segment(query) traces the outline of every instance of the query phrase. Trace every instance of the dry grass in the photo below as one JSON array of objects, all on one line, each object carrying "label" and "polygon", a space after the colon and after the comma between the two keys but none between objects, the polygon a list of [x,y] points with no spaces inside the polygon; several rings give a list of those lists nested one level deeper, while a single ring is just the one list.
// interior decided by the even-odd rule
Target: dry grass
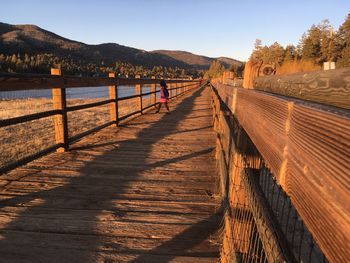
[{"label": "dry grass", "polygon": [[283,65],[277,68],[276,73],[278,75],[284,75],[293,73],[306,72],[321,70],[321,66],[320,66],[316,64],[312,61],[304,60],[296,60],[292,61],[283,63]]},{"label": "dry grass", "polygon": [[[28,122],[7,127],[0,128],[0,167],[7,165],[55,144],[54,117],[48,117],[42,119]],[[70,137],[91,129],[110,121],[110,116],[109,105],[102,106],[68,113],[68,124]],[[6,119],[45,111],[52,110],[52,100],[43,98],[37,99],[24,99],[0,100],[0,119]],[[120,117],[136,110],[136,99],[132,99],[119,102],[119,115]],[[69,106],[91,103],[99,100],[97,99],[70,99],[68,102]],[[144,98],[143,103],[144,107],[150,104],[150,98]]]}]

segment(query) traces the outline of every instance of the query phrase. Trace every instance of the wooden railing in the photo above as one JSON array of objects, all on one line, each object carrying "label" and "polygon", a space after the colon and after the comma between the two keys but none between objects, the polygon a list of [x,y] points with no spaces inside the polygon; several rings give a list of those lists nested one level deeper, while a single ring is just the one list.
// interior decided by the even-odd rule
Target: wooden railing
[{"label": "wooden railing", "polygon": [[[138,77],[132,79],[120,78],[116,78],[114,73],[110,73],[108,77],[83,77],[61,76],[60,70],[56,69],[51,70],[52,75],[34,75],[4,74],[0,75],[0,92],[5,91],[18,91],[38,89],[52,89],[53,109],[32,114],[10,118],[0,120],[0,128],[8,127],[14,125],[21,124],[40,119],[50,117],[54,117],[55,132],[55,144],[49,147],[19,159],[0,168],[0,174],[8,171],[42,156],[48,153],[56,150],[62,152],[69,150],[69,145],[83,137],[100,130],[108,126],[118,126],[120,122],[138,114],[142,114],[158,104],[157,99],[157,95],[160,91],[156,89],[156,85],[159,83],[160,79],[153,78],[149,79],[142,79]],[[71,112],[98,107],[103,105],[109,105],[110,121],[86,131],[73,136],[69,137],[68,117],[68,113]],[[87,87],[100,87],[102,86],[109,86],[109,98],[105,100],[101,100],[97,102],[71,106],[67,106],[67,101],[66,88]],[[199,86],[202,81],[199,80],[170,79],[166,80],[169,87],[170,99],[175,98]],[[118,106],[121,101],[131,100],[137,100],[135,110],[121,117]],[[135,95],[122,97],[118,98],[118,86],[123,85],[135,85],[136,91]],[[146,96],[151,97],[151,103],[143,107],[142,98]],[[144,93],[142,91],[142,85],[151,85],[151,91]]]},{"label": "wooden railing", "polygon": [[[215,82],[213,87],[220,101],[227,106],[228,112],[216,116],[216,122],[220,123],[218,132],[225,162],[220,167],[226,167],[226,174],[232,173],[231,178],[240,174],[236,167],[245,168],[261,169],[261,163],[258,157],[260,155],[264,164],[271,172],[278,185],[287,193],[296,209],[329,261],[334,262],[346,262],[350,257],[350,111],[329,106],[260,91],[234,87]],[[237,141],[237,135],[240,142],[249,140],[252,144],[248,152],[237,146],[235,154],[229,151]],[[236,129],[232,123],[222,121],[230,113],[237,122]],[[232,194],[232,189],[224,183],[230,179],[225,179],[222,188],[229,188],[227,195]],[[215,108],[220,108],[218,100],[214,101]],[[246,248],[238,247],[237,251],[244,251]],[[236,191],[236,197],[231,196],[227,198],[240,198]],[[255,148],[259,154],[253,153]],[[242,132],[248,136],[242,137]]]},{"label": "wooden railing", "polygon": [[335,70],[321,71],[308,72],[285,75],[275,75],[259,77],[254,80],[254,89],[291,97],[299,98],[305,100],[321,103],[347,109],[350,109],[350,82],[349,78],[350,72],[350,68],[343,68]]}]

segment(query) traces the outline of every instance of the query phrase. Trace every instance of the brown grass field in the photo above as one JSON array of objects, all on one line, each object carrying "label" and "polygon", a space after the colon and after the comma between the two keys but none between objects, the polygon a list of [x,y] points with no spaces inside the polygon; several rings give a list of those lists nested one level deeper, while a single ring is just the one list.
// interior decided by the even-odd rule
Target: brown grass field
[{"label": "brown grass field", "polygon": [[295,73],[304,72],[308,72],[320,70],[323,68],[312,61],[303,60],[299,61],[300,60],[294,60],[296,61],[285,62],[281,65],[283,66],[278,66],[277,69],[276,74],[279,75],[283,75]]},{"label": "brown grass field", "polygon": [[[54,117],[48,117],[37,120],[2,128],[0,128],[0,167],[17,161],[22,158],[33,154],[55,144],[54,121]],[[69,136],[71,137],[110,121],[110,117],[109,104],[97,107],[68,113],[68,124]],[[38,99],[33,98],[31,99],[22,99],[0,100],[0,120],[51,110],[53,109],[52,100],[43,98]],[[125,100],[119,102],[119,117],[135,111],[136,107],[136,99]],[[98,101],[100,99],[68,99],[66,103],[70,106],[90,103]],[[143,106],[145,107],[150,104],[150,98],[143,98]]]}]

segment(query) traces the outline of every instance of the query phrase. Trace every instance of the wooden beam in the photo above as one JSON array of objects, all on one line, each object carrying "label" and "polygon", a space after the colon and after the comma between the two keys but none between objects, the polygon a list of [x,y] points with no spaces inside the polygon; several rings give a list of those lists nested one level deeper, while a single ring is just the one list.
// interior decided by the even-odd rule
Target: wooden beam
[{"label": "wooden beam", "polygon": [[277,75],[261,77],[256,78],[254,82],[254,89],[270,92],[277,94],[299,98],[306,100],[312,101],[343,108],[350,109],[350,68],[342,68],[342,69],[323,71],[318,71],[306,73],[301,73],[278,76]]},{"label": "wooden beam", "polygon": [[154,81],[151,85],[151,92],[155,92],[151,95],[151,101],[154,105],[155,107],[157,102],[156,90],[156,86],[157,80],[156,82],[155,76],[152,76],[152,80],[154,80]]},{"label": "wooden beam", "polygon": [[174,84],[175,88],[175,97],[179,96],[178,95],[178,83],[176,83]]},{"label": "wooden beam", "polygon": [[22,116],[6,119],[0,120],[0,127],[4,127],[14,125],[31,121],[56,115],[56,114],[60,114],[60,111],[58,110],[49,110],[51,111],[47,111],[31,114]]},{"label": "wooden beam", "polygon": [[114,100],[108,99],[109,100],[100,101],[92,103],[78,105],[66,107],[66,111],[68,112],[82,110],[82,109],[86,109],[100,106],[112,103],[114,102]]},{"label": "wooden beam", "polygon": [[[153,84],[155,79],[140,79],[118,78],[113,79],[108,77],[82,77],[68,76],[54,75],[50,75],[18,74],[6,74],[2,73],[0,76],[0,91],[13,91],[18,90],[41,89],[50,89],[53,87],[69,88],[90,87],[104,86],[117,85],[131,85],[142,84],[140,85]],[[170,83],[174,83],[178,82],[181,83],[187,81],[194,82],[198,82],[201,80],[169,80]]]},{"label": "wooden beam", "polygon": [[[136,94],[139,98],[137,102],[137,103],[136,107],[138,111],[142,114],[143,114],[142,96],[142,85],[140,84],[136,84],[135,86],[135,90]],[[135,77],[136,79],[140,79],[140,75],[136,75]]]},{"label": "wooden beam", "polygon": [[[56,144],[61,145],[63,146],[59,148],[58,147],[57,152],[64,152],[68,150],[69,149],[68,132],[67,108],[66,101],[66,92],[65,88],[58,87],[54,87],[53,89],[52,87],[53,105],[53,109],[55,110],[59,110],[61,114],[56,114],[54,118],[55,132]],[[61,74],[61,70],[59,69],[51,69],[51,74],[56,76],[60,76]]]},{"label": "wooden beam", "polygon": [[[117,85],[110,85],[109,88],[109,96],[111,101],[112,99],[112,103],[110,105],[110,117],[112,122],[114,123],[113,126],[116,127],[118,126],[118,92]],[[116,78],[115,73],[109,73],[109,78]]]}]

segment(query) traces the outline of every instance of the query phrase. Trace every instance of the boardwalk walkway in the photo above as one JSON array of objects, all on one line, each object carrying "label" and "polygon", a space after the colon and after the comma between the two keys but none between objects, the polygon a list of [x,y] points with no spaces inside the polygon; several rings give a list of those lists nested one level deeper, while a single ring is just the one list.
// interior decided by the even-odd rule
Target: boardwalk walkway
[{"label": "boardwalk walkway", "polygon": [[220,220],[218,199],[213,194],[215,186],[215,164],[214,155],[215,135],[212,129],[212,117],[210,103],[210,94],[208,88],[201,88],[171,103],[172,114],[154,114],[148,113],[129,122],[118,129],[111,127],[88,137],[74,145],[73,150],[67,153],[54,153],[0,177],[0,262],[216,262],[219,256],[218,231]]}]

